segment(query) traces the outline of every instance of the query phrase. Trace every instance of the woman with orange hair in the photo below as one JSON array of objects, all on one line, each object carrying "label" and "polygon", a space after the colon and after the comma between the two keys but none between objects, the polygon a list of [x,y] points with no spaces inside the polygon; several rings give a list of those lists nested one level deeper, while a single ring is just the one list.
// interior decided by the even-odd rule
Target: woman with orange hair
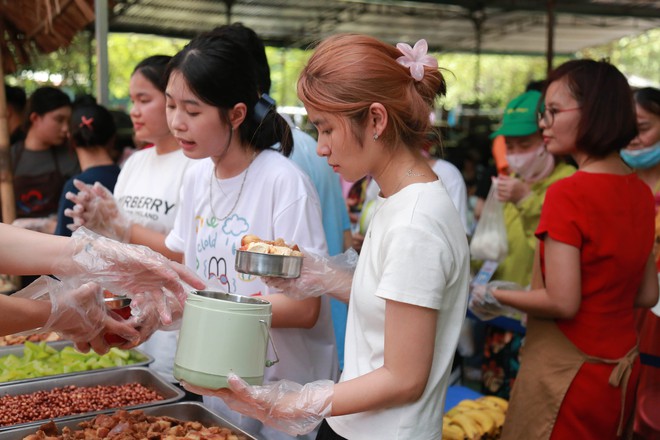
[{"label": "woman with orange hair", "polygon": [[238,377],[230,378],[230,390],[206,391],[221,397],[233,408],[294,435],[309,432],[324,420],[316,439],[433,439],[442,437],[443,405],[461,324],[465,315],[469,278],[469,259],[466,235],[459,216],[443,184],[434,173],[420,152],[430,128],[429,116],[435,99],[445,93],[445,83],[435,59],[427,54],[427,42],[421,39],[413,47],[400,43],[395,47],[364,35],[337,35],[322,41],[304,69],[298,83],[298,93],[318,134],[317,154],[326,158],[333,170],[351,182],[370,175],[382,189],[353,274],[345,276],[326,259],[306,254],[301,277],[293,280],[270,278],[267,283],[299,298],[328,293],[349,302],[344,371],[339,383],[316,381],[302,386],[285,380],[263,386],[249,386]]}]

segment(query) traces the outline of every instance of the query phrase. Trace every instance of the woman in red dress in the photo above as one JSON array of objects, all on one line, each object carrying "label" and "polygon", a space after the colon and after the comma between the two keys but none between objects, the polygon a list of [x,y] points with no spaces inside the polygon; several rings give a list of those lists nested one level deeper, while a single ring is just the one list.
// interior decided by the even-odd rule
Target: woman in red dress
[{"label": "woman in red dress", "polygon": [[658,283],[652,249],[654,238],[654,204],[651,190],[621,160],[619,153],[636,135],[636,119],[630,89],[624,76],[612,64],[590,60],[572,60],[558,67],[548,78],[539,122],[548,151],[557,155],[570,154],[579,166],[578,172],[553,184],[548,190],[536,235],[540,241],[533,290],[526,292],[492,289],[485,293],[501,303],[524,311],[529,315],[528,331],[521,359],[521,368],[513,390],[502,439],[614,439],[623,435],[629,423],[639,371],[635,307],[651,308],[658,299]]}]

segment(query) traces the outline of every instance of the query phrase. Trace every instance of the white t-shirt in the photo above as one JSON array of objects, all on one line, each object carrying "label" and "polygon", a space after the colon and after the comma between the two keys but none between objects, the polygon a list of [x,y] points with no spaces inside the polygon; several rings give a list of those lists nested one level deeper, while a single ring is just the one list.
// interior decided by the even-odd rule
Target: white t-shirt
[{"label": "white t-shirt", "polygon": [[[202,159],[186,173],[182,190],[182,203],[173,229],[166,239],[166,245],[173,251],[184,252],[186,265],[194,270],[207,283],[208,288],[248,296],[269,293],[268,288],[258,277],[237,273],[234,268],[235,255],[243,234],[253,234],[268,240],[283,238],[286,242],[298,244],[304,251],[327,254],[327,249],[322,226],[320,203],[310,180],[294,163],[276,151],[267,150],[260,153],[246,171],[232,178],[219,180],[213,177],[214,165],[211,159]],[[310,329],[286,328],[271,329],[272,339],[281,361],[265,370],[265,383],[287,378],[300,384],[323,379],[336,380],[338,375],[338,361],[328,299],[323,297],[320,315],[315,326]],[[212,399],[211,407],[229,417],[219,399]],[[247,426],[239,419],[231,417],[231,421],[241,426]],[[274,359],[274,354],[270,346],[267,359]],[[224,221],[215,220],[229,215]],[[211,211],[211,193],[213,198]]]},{"label": "white t-shirt", "polygon": [[[119,175],[113,194],[123,212],[134,222],[161,233],[167,233],[172,229],[179,205],[180,190],[185,172],[194,162],[183,154],[182,149],[164,154],[157,154],[156,147],[151,147],[134,153],[128,158]],[[174,358],[179,331],[157,331],[145,342],[137,348],[152,356],[155,360],[149,367],[171,383],[177,382],[173,375]]]},{"label": "white t-shirt", "polygon": [[114,190],[114,196],[123,212],[129,215],[132,221],[159,232],[168,233],[173,227],[178,205],[183,176],[186,170],[194,161],[186,157],[181,149],[165,154],[157,154],[155,146],[138,151],[131,155],[122,168]]},{"label": "white t-shirt", "polygon": [[468,213],[467,190],[463,175],[457,167],[448,161],[441,159],[437,159],[432,168],[435,173],[441,180],[445,186],[450,197],[459,214],[462,223],[467,234],[468,230]]},{"label": "white t-shirt", "polygon": [[440,181],[410,185],[387,199],[379,198],[375,214],[367,231],[354,277],[349,305],[344,368],[340,381],[347,381],[373,371],[384,365],[385,306],[387,299],[438,310],[435,348],[432,367],[425,391],[419,401],[391,408],[329,418],[328,422],[336,433],[351,440],[394,439],[436,440],[442,438],[442,415],[452,363],[462,323],[465,317],[469,280],[469,253],[466,234],[444,186]]},{"label": "white t-shirt", "polygon": [[[437,159],[431,168],[444,185],[453,203],[459,214],[466,233],[469,233],[468,218],[468,207],[467,190],[465,181],[459,169],[451,163],[442,159]],[[377,199],[380,189],[373,178],[367,187],[364,204],[365,207],[369,201]]]}]

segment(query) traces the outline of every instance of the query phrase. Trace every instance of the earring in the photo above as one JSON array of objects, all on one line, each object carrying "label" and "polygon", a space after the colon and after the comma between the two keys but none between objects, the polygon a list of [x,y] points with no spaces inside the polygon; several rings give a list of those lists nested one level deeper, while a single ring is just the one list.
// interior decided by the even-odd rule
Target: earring
[{"label": "earring", "polygon": [[374,141],[378,140],[379,136],[377,133],[374,133],[373,138]]}]

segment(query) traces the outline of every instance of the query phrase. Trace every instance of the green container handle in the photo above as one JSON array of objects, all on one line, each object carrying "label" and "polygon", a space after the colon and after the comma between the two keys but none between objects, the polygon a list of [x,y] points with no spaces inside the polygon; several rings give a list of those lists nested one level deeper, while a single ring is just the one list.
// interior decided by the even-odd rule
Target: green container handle
[{"label": "green container handle", "polygon": [[259,320],[260,323],[263,324],[266,331],[266,334],[268,338],[268,340],[273,349],[276,358],[273,362],[273,360],[268,360],[268,358],[265,362],[265,367],[270,367],[279,362],[279,357],[274,343],[272,338],[270,334],[270,331],[267,324],[265,320]]}]

